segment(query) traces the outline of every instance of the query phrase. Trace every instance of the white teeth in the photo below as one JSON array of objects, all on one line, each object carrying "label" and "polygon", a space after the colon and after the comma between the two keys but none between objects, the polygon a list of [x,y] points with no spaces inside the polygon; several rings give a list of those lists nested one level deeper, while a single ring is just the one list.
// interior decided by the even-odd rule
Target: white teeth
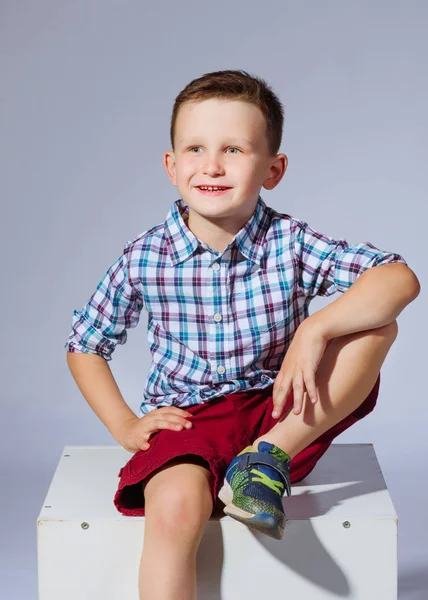
[{"label": "white teeth", "polygon": [[213,191],[218,191],[226,189],[226,188],[208,187],[204,186],[200,186],[200,189],[204,190]]}]

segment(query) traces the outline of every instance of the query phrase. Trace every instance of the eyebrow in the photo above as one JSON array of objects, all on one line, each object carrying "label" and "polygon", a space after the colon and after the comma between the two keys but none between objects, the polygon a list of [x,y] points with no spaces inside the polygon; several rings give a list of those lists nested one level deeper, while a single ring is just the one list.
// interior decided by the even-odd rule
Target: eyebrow
[{"label": "eyebrow", "polygon": [[[254,144],[251,141],[244,138],[240,139],[236,138],[230,138],[227,140],[231,143],[235,143],[239,145],[240,144],[245,143],[251,147],[252,148],[254,148]],[[180,143],[182,142],[186,145],[196,144],[197,142],[196,137],[195,140],[191,139],[186,141],[185,137],[178,140]]]}]

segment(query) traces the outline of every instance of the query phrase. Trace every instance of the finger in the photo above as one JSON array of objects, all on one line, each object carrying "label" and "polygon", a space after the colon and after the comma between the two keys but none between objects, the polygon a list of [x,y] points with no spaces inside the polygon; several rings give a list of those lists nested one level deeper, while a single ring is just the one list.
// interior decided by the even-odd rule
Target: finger
[{"label": "finger", "polygon": [[142,441],[140,443],[140,449],[143,450],[147,450],[150,446],[150,444],[148,442],[149,439],[151,435],[151,433],[147,432],[148,433],[144,433],[142,437]]},{"label": "finger", "polygon": [[291,390],[291,382],[289,378],[284,376],[286,375],[282,375],[276,378],[273,390],[273,408],[272,417],[277,418],[280,416],[285,405],[288,396]]},{"label": "finger", "polygon": [[169,429],[178,431],[184,428],[189,429],[193,427],[193,424],[188,421],[184,421],[183,425],[183,419],[178,417],[169,416],[168,418],[160,419],[153,419],[148,425],[146,431],[151,432],[157,431],[163,429]]},{"label": "finger", "polygon": [[293,381],[293,385],[294,407],[294,414],[300,414],[303,404],[303,397],[304,393],[303,382],[303,377],[301,372],[296,374],[296,375]]},{"label": "finger", "polygon": [[193,426],[193,424],[185,418],[181,416],[178,416],[172,415],[168,413],[164,418],[163,421],[166,421],[173,425],[174,430],[175,429],[179,429],[183,427],[185,427],[189,429]]},{"label": "finger", "polygon": [[175,423],[181,423],[184,427],[187,423],[191,423],[187,419],[189,415],[187,415],[185,419],[184,415],[184,411],[180,411],[179,413],[174,413],[164,412],[160,413],[159,411],[152,411],[146,416],[148,417],[147,421],[148,423],[159,422],[164,422],[169,421]]},{"label": "finger", "polygon": [[312,403],[314,404],[316,403],[318,399],[316,386],[314,372],[309,370],[310,371],[306,371],[304,376],[305,378],[305,386]]},{"label": "finger", "polygon": [[174,414],[178,416],[187,417],[193,417],[193,413],[189,412],[189,411],[172,406],[168,406],[166,407],[162,407],[156,410],[163,413]]},{"label": "finger", "polygon": [[146,424],[145,429],[145,431],[150,434],[161,429],[165,429],[167,425],[167,421],[159,418],[153,418]]}]

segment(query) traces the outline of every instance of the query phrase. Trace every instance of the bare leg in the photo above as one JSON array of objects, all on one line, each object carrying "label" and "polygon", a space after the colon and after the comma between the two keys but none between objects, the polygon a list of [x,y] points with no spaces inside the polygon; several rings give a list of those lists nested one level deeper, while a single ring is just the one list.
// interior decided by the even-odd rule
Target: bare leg
[{"label": "bare leg", "polygon": [[325,432],[360,406],[373,387],[389,350],[397,336],[398,329],[396,320],[387,326],[335,338],[328,346],[322,358],[315,375],[319,401],[313,405],[305,391],[302,411],[297,415],[291,412],[275,424],[269,432],[255,440],[252,446],[256,449],[258,442],[263,440],[275,444],[292,458]]},{"label": "bare leg", "polygon": [[142,484],[145,498],[145,533],[139,573],[139,600],[196,600],[196,558],[199,545],[207,522],[212,514],[213,502],[210,485],[211,472],[201,464],[183,462],[191,457],[178,457],[157,470]]}]

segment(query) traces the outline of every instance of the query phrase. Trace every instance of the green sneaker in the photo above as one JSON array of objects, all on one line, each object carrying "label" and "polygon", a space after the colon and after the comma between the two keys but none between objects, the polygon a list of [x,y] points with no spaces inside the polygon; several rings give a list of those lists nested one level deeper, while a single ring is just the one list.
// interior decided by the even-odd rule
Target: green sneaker
[{"label": "green sneaker", "polygon": [[285,523],[285,516],[282,498],[285,491],[289,497],[291,493],[289,473],[291,458],[276,445],[263,441],[258,444],[257,452],[250,446],[243,449],[232,461],[226,471],[224,483],[218,495],[220,499],[225,505],[224,512],[235,519],[252,527],[276,539],[282,539]]}]

